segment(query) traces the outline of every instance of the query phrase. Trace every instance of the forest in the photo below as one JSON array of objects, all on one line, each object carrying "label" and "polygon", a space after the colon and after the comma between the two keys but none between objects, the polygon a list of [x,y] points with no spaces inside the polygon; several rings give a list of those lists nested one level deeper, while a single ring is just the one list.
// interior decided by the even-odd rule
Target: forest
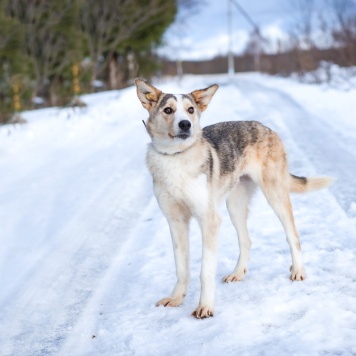
[{"label": "forest", "polygon": [[155,71],[156,62],[151,53],[159,43],[166,28],[174,20],[177,9],[177,1],[155,0],[106,0],[102,2],[92,0],[0,0],[0,123],[8,121],[14,110],[19,111],[24,109],[45,106],[59,106],[68,104],[81,93],[87,93],[103,86],[107,89],[116,89],[126,86],[129,78],[139,70],[143,76]]},{"label": "forest", "polygon": [[[177,14],[181,9],[199,11],[204,4],[196,0],[106,0],[102,2],[94,0],[0,0],[0,124],[20,120],[16,114],[24,110],[50,106],[85,106],[79,98],[80,94],[128,87],[136,76],[147,78],[166,75],[226,73],[228,60],[225,54],[209,59],[179,61],[173,58],[160,57],[156,50],[162,43],[165,30],[177,20]],[[332,77],[332,66],[356,67],[356,2],[352,0],[291,0],[290,5],[293,21],[285,38],[273,44],[256,23],[251,31],[243,53],[234,53],[235,70],[239,72],[256,71],[287,76],[295,74],[301,78],[307,73],[311,73],[316,83]]]}]

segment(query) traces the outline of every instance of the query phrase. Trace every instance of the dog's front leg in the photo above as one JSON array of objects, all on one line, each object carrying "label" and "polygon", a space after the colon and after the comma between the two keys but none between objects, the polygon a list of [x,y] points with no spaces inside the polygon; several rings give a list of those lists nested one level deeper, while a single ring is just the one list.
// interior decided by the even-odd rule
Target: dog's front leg
[{"label": "dog's front leg", "polygon": [[189,243],[188,239],[189,219],[183,217],[173,219],[168,216],[167,218],[170,228],[175,259],[177,282],[170,297],[164,298],[157,302],[156,306],[162,305],[176,307],[182,303],[187,291],[190,277],[189,274]]},{"label": "dog's front leg", "polygon": [[201,294],[199,304],[192,314],[199,319],[213,316],[214,310],[215,284],[216,262],[217,238],[218,231],[221,221],[219,216],[216,212],[212,212],[200,220],[199,221],[202,233],[202,237],[203,241],[202,246],[202,263],[200,279],[201,281]]}]

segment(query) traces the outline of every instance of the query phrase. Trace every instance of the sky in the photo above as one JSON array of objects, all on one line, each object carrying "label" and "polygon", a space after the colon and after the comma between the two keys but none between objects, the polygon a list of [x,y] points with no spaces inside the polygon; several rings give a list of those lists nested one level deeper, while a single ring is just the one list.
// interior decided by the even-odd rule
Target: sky
[{"label": "sky", "polygon": [[[228,0],[203,0],[197,8],[192,11],[181,10],[176,21],[167,31],[164,38],[165,44],[158,52],[172,59],[179,57],[184,60],[197,59],[208,59],[220,54],[226,54],[228,49]],[[294,9],[292,0],[233,0],[238,2],[246,11],[259,27],[263,35],[271,39],[276,43],[278,39],[284,39],[293,21]],[[234,53],[241,53],[244,49],[249,36],[253,28],[239,12],[233,4],[233,49]]]}]

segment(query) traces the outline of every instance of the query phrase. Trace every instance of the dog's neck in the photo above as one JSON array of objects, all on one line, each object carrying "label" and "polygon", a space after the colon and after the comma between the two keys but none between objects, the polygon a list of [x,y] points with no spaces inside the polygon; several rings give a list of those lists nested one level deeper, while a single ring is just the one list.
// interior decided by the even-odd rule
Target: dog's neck
[{"label": "dog's neck", "polygon": [[152,145],[156,152],[162,155],[169,156],[175,156],[186,152],[192,148],[194,145],[195,147],[196,142],[193,143],[193,144],[189,146],[184,148],[183,150],[177,151],[170,150],[166,151],[162,151],[159,149],[153,144]]},{"label": "dog's neck", "polygon": [[152,142],[152,146],[157,153],[167,156],[175,156],[191,150],[197,143],[201,141],[202,137],[202,133],[200,130],[195,133],[195,135],[190,137],[185,140],[176,141],[176,139],[172,139],[172,143],[167,145],[167,140],[162,140],[155,138],[151,135]]},{"label": "dog's neck", "polygon": [[168,147],[163,148],[158,146],[153,143],[152,144],[153,147],[156,152],[162,155],[169,156],[174,156],[182,154],[186,152],[192,148],[194,145],[195,147],[196,142],[194,142],[190,145],[185,147],[180,148],[182,149],[177,149],[177,147],[173,147],[167,148]]},{"label": "dog's neck", "polygon": [[202,138],[202,135],[197,136],[199,137],[192,138],[188,145],[180,144],[182,145],[164,145],[159,143],[161,142],[152,140],[152,146],[156,152],[162,155],[169,156],[176,156],[184,153],[191,150],[192,149],[196,146],[198,142],[200,142]]}]

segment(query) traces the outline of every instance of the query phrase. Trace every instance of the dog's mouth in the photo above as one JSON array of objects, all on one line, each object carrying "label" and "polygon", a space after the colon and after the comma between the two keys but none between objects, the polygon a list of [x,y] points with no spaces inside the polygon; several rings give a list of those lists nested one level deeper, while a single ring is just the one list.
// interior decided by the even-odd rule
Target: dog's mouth
[{"label": "dog's mouth", "polygon": [[186,133],[182,133],[174,136],[173,134],[172,136],[169,132],[169,136],[171,139],[178,138],[182,139],[184,140],[190,137],[190,134]]}]

